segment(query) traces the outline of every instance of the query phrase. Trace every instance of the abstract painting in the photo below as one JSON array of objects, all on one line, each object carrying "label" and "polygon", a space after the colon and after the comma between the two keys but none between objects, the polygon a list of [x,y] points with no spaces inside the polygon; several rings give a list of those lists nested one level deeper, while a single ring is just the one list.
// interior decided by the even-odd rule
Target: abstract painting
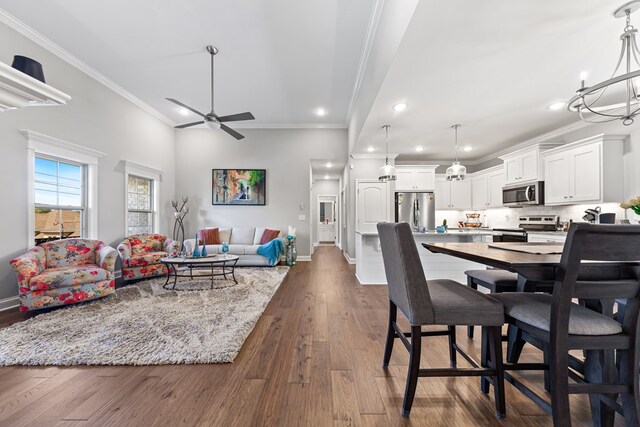
[{"label": "abstract painting", "polygon": [[212,205],[266,205],[266,170],[262,169],[212,169]]}]

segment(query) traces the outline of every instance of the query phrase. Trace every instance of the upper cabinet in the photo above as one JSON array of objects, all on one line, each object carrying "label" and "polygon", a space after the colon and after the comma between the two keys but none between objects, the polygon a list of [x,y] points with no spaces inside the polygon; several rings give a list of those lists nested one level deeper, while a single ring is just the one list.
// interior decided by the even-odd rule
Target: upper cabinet
[{"label": "upper cabinet", "polygon": [[539,159],[542,152],[548,149],[553,148],[558,146],[558,144],[538,144],[500,157],[504,162],[505,185],[521,182],[543,180],[543,173],[542,163]]},{"label": "upper cabinet", "polygon": [[502,187],[504,186],[505,178],[503,165],[488,169],[474,173],[471,179],[472,197],[472,208],[478,210],[494,207],[502,207]]},{"label": "upper cabinet", "polygon": [[555,205],[574,204],[590,202],[600,203],[621,201],[624,195],[623,148],[625,136],[619,135],[598,135],[596,136],[565,145],[545,152],[543,156],[545,180],[545,205]]},{"label": "upper cabinet", "polygon": [[435,171],[438,166],[432,165],[428,166],[397,166],[397,178],[395,182],[395,191],[411,191],[415,192],[420,191],[432,191],[436,188],[435,183]]},{"label": "upper cabinet", "polygon": [[0,62],[0,112],[7,109],[20,108],[33,105],[53,105],[66,104],[72,97],[40,81],[5,64]]},{"label": "upper cabinet", "polygon": [[467,210],[472,208],[472,181],[468,179],[460,181],[447,181],[445,175],[436,177],[435,184],[435,205],[436,209],[448,209]]}]

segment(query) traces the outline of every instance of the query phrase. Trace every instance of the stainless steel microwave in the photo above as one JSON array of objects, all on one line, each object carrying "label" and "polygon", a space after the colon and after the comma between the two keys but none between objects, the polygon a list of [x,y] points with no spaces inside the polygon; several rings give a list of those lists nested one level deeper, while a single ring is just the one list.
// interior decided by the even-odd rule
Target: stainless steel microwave
[{"label": "stainless steel microwave", "polygon": [[544,205],[544,181],[533,181],[528,183],[521,183],[513,184],[503,187],[502,193],[503,202],[503,206],[510,207],[518,207],[532,205]]}]

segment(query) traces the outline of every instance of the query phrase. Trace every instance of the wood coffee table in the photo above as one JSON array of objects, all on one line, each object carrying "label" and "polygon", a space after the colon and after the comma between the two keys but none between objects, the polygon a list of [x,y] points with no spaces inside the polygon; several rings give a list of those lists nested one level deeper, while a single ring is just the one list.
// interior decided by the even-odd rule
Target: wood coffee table
[{"label": "wood coffee table", "polygon": [[[235,267],[240,256],[226,254],[228,255],[217,255],[197,258],[177,257],[170,257],[162,258],[160,261],[167,266],[168,271],[166,283],[162,286],[166,289],[173,276],[173,285],[172,290],[176,290],[176,286],[178,277],[184,277],[194,279],[193,270],[211,270],[209,275],[198,274],[194,277],[211,277],[211,289],[213,289],[215,277],[222,277],[226,280],[229,274],[236,285],[238,283],[235,274]],[[188,274],[179,274],[180,271],[184,271],[188,268]]]}]

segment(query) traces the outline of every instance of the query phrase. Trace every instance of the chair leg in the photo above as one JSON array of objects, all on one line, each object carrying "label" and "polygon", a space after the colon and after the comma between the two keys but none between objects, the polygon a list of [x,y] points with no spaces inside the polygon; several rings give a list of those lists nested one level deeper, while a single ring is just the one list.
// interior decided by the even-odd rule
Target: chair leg
[{"label": "chair leg", "polygon": [[411,342],[410,359],[407,377],[407,380],[403,405],[402,417],[409,418],[410,412],[415,395],[419,371],[421,348],[421,326],[411,326]]},{"label": "chair leg", "polygon": [[[544,389],[546,392],[550,392],[550,379],[549,370],[545,370],[543,373],[543,379]],[[549,347],[548,345],[543,343],[542,347],[543,355],[543,363],[548,366],[549,366]]]},{"label": "chair leg", "polygon": [[397,306],[393,301],[389,300],[389,316],[387,337],[385,347],[383,361],[383,368],[387,368],[390,360],[391,356],[396,335],[396,332],[392,324],[397,321]]},{"label": "chair leg", "polygon": [[638,367],[640,362],[638,355],[635,355],[635,351],[625,350],[619,351],[620,363],[620,383],[625,383],[631,386],[631,393],[623,393],[621,397],[625,421],[626,426],[632,426],[636,427],[640,425],[640,416],[639,371]]},{"label": "chair leg", "polygon": [[450,366],[455,368],[457,365],[457,353],[454,347],[456,343],[456,329],[455,325],[448,325],[449,337],[449,348],[450,362]]},{"label": "chair leg", "polygon": [[[491,359],[490,361],[491,354],[489,350],[490,343],[489,340],[489,335],[488,331],[486,327],[481,327],[481,367],[488,367],[491,363]],[[490,385],[489,380],[485,376],[481,376],[480,382],[481,388],[482,393],[487,394],[489,393]]]},{"label": "chair leg", "polygon": [[[475,290],[477,290],[477,286],[474,282],[472,277],[468,276],[467,277],[467,286]],[[474,327],[475,326],[471,325],[467,327],[467,335],[469,339],[473,339],[474,335]]]},{"label": "chair leg", "polygon": [[490,352],[491,366],[497,372],[493,378],[495,399],[496,415],[497,419],[502,419],[506,417],[506,407],[504,381],[504,372],[502,350],[502,336],[501,327],[488,327],[482,329],[487,329],[489,352]]},{"label": "chair leg", "polygon": [[550,384],[552,413],[553,423],[554,427],[571,427],[571,422],[568,380],[568,350],[558,350],[552,342],[549,356],[550,362],[549,366],[550,374]]}]

